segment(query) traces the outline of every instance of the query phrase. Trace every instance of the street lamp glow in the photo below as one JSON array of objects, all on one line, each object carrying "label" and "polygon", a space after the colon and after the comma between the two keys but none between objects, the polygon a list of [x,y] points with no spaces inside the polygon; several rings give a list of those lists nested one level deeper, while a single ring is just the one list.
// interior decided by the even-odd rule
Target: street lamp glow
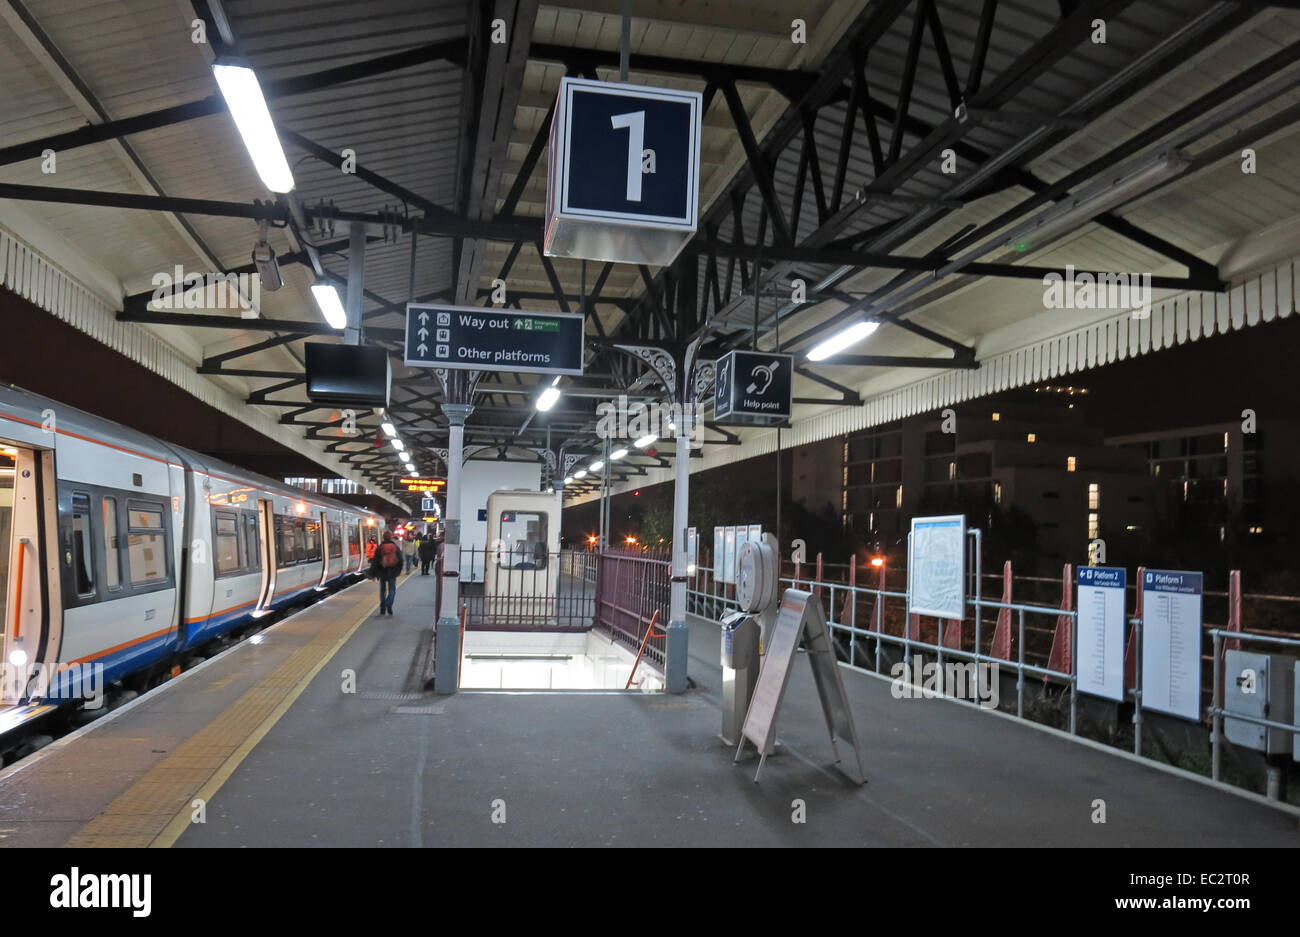
[{"label": "street lamp glow", "polygon": [[294,179],[278,137],[257,78],[252,68],[239,63],[213,63],[213,72],[225,102],[262,182],[274,193],[289,193],[294,187]]},{"label": "street lamp glow", "polygon": [[633,445],[638,448],[645,448],[658,440],[658,435],[651,434],[642,437],[634,441]]},{"label": "street lamp glow", "polygon": [[611,453],[610,457],[611,461],[616,461],[621,459],[628,454],[628,450],[625,448],[619,448]]},{"label": "street lamp glow", "polygon": [[874,332],[878,327],[879,323],[874,321],[862,321],[850,326],[815,346],[807,354],[808,360],[819,361],[836,354],[864,339]]},{"label": "street lamp glow", "polygon": [[347,315],[337,291],[333,285],[326,283],[316,283],[311,286],[312,294],[324,318],[331,327],[337,329],[343,329],[347,323]]},{"label": "street lamp glow", "polygon": [[552,386],[545,389],[537,399],[535,406],[538,411],[543,412],[549,411],[555,404],[561,395],[560,391],[556,386]]}]

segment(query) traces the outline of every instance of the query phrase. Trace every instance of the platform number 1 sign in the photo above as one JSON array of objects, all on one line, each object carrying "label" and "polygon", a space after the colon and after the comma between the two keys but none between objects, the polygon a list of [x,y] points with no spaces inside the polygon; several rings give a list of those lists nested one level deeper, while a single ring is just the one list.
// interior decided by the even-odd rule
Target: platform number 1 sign
[{"label": "platform number 1 sign", "polygon": [[697,228],[702,97],[699,93],[566,77],[562,79],[550,139],[545,250],[548,255],[607,261],[664,265],[672,260]]}]

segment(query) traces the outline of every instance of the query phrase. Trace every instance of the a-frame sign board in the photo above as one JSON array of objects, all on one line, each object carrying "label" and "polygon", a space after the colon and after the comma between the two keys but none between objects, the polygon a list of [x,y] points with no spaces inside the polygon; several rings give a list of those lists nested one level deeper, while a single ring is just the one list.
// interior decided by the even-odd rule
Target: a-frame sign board
[{"label": "a-frame sign board", "polygon": [[[812,593],[788,588],[783,595],[778,616],[761,668],[752,700],[746,716],[735,760],[739,760],[747,739],[753,742],[761,756],[755,779],[756,783],[766,758],[775,751],[775,719],[789,676],[791,665],[802,636],[805,641],[819,698],[822,706],[837,765],[846,776],[857,783],[865,783],[860,746],[832,644],[819,601],[814,601]],[[856,777],[846,770],[841,759],[837,742],[847,742],[853,749],[858,772]]]}]

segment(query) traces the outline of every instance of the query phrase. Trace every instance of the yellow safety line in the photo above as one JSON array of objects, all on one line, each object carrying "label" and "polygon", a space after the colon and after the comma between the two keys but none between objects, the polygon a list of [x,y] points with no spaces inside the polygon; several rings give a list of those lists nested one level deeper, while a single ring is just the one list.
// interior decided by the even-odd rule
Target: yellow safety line
[{"label": "yellow safety line", "polygon": [[[190,825],[195,797],[207,804],[228,778],[297,699],[313,679],[378,607],[378,600],[364,604],[364,611],[342,630],[326,626],[216,718],[142,776],[64,845],[71,847],[171,847]],[[254,729],[247,733],[241,728],[252,719],[258,719]]]}]

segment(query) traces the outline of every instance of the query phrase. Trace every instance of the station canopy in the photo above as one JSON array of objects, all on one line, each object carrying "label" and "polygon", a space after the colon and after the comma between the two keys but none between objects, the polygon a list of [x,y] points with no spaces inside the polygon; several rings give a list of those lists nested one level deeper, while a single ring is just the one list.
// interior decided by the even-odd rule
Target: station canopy
[{"label": "station canopy", "polygon": [[[448,431],[442,402],[473,400],[465,441],[476,457],[539,459],[556,480],[599,456],[595,409],[602,401],[666,402],[677,388],[711,402],[711,363],[731,349],[779,350],[794,354],[793,416],[785,428],[717,426],[706,403],[702,468],[805,442],[1286,316],[1296,303],[1291,258],[1300,252],[1300,12],[1286,6],[1204,0],[633,0],[628,81],[703,93],[698,232],[667,268],[546,257],[541,248],[550,125],[562,76],[619,81],[623,0],[328,1],[134,0],[94,3],[12,0],[0,6],[0,258],[5,284],[207,401],[340,473],[381,489],[407,473],[378,428],[391,421],[421,475],[441,476]],[[407,302],[492,306],[498,279],[508,308],[585,314],[585,374],[561,379],[559,401],[544,414],[533,406],[550,375],[410,369],[401,363]],[[355,225],[364,229],[363,340],[389,349],[394,382],[387,414],[360,411],[353,436],[341,412],[306,399],[304,342],[343,340],[316,309],[311,284],[332,284],[346,297]],[[255,71],[293,173],[292,193],[273,195],[259,179],[217,85],[212,65],[234,56]],[[254,272],[250,255],[263,236],[277,256],[284,287],[256,295],[256,312],[156,300],[173,273]],[[1117,305],[1051,300],[1051,277],[1130,276],[1135,293]],[[628,486],[670,479],[674,445],[664,440],[619,460],[612,473]],[[860,321],[872,334],[839,353],[813,362],[809,350]],[[572,498],[591,497],[594,473],[567,486]]]}]

